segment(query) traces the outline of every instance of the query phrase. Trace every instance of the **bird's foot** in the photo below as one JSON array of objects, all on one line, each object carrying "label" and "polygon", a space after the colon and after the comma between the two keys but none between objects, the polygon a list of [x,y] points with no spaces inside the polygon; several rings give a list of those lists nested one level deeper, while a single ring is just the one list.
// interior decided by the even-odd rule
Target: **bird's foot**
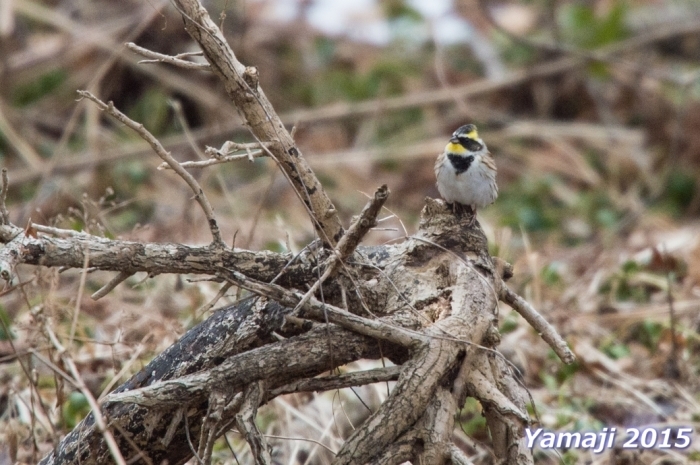
[{"label": "bird's foot", "polygon": [[464,205],[458,202],[454,202],[448,205],[450,205],[451,206],[453,214],[457,215],[455,216],[460,216],[466,213],[467,209],[469,206]]},{"label": "bird's foot", "polygon": [[470,214],[471,218],[468,224],[472,228],[476,222],[477,210],[475,206],[467,205],[462,204],[458,202],[452,202],[454,203],[448,204],[451,208],[453,213],[456,216],[460,217],[466,214]]},{"label": "bird's foot", "polygon": [[474,206],[469,206],[469,209],[471,213],[471,218],[469,222],[469,227],[473,227],[476,223],[477,215],[477,208]]}]

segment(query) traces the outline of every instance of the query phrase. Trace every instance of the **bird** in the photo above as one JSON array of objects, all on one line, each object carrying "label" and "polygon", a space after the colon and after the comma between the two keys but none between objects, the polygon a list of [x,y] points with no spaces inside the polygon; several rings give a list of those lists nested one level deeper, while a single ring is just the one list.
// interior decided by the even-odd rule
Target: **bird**
[{"label": "bird", "polygon": [[486,207],[494,202],[498,196],[498,187],[496,181],[497,170],[494,159],[483,140],[479,136],[475,124],[467,124],[458,128],[454,133],[443,151],[437,158],[434,169],[437,180],[437,187],[440,194],[448,204],[452,204],[453,212],[457,213],[463,211],[465,206],[469,207],[473,216],[470,222],[471,227],[475,222],[477,209]]}]

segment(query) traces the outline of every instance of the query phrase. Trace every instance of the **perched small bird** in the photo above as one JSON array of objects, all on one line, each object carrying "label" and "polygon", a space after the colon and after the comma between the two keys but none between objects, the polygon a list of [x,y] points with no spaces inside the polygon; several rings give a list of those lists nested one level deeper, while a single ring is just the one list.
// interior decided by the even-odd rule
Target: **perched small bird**
[{"label": "perched small bird", "polygon": [[443,198],[449,203],[453,204],[453,211],[460,211],[463,206],[470,206],[473,216],[471,224],[475,221],[477,208],[482,208],[494,202],[498,195],[498,187],[496,183],[496,167],[495,162],[482,139],[478,135],[476,125],[468,124],[457,129],[442,153],[438,157],[434,167],[437,180],[437,188]]}]

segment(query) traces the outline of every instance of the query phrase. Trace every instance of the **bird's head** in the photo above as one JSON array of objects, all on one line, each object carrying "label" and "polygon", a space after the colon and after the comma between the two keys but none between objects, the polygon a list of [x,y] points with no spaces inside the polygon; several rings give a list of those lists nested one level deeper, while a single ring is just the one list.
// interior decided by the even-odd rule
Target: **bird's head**
[{"label": "bird's head", "polygon": [[485,148],[485,144],[479,136],[476,126],[472,124],[468,124],[458,128],[452,135],[452,137],[446,147],[446,152],[461,155],[467,155],[476,153],[481,151]]}]

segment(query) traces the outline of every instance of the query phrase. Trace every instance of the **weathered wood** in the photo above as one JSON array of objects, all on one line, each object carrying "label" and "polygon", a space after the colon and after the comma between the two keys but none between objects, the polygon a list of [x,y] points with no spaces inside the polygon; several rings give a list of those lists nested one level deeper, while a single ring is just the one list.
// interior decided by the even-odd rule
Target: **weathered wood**
[{"label": "weathered wood", "polygon": [[[326,335],[330,334],[335,366],[362,358],[377,358],[381,355],[376,341],[333,327],[329,333],[321,327],[280,342],[270,336],[272,331],[282,331],[285,309],[274,303],[263,303],[259,300],[250,299],[240,304],[219,310],[212,317],[186,333],[182,338],[156,358],[128,381],[116,389],[116,393],[145,387],[164,380],[170,380],[222,366],[223,361],[234,359],[239,354],[246,356],[242,364],[249,367],[238,372],[239,386],[220,386],[233,394],[246,384],[267,374],[270,387],[276,388],[285,385],[292,379],[303,379],[317,375],[331,368]],[[109,403],[103,406],[102,413],[108,420],[127,462],[138,455],[133,446],[140,448],[142,460],[154,462],[183,463],[193,456],[187,441],[184,419],[180,419],[173,432],[167,433],[180,408],[185,407],[190,436],[197,439],[207,411],[207,396],[184,396],[179,404],[161,404],[149,408],[130,403]],[[111,463],[111,458],[93,418],[91,414],[63,439],[57,449],[42,460],[40,464],[80,464],[85,465]],[[170,440],[162,442],[166,435]]]},{"label": "weathered wood", "polygon": [[[288,330],[283,327],[283,316],[292,310],[258,298],[221,310],[182,337],[179,341],[111,395],[102,409],[127,461],[137,453],[130,444],[136,444],[152,463],[182,463],[193,455],[186,438],[184,416],[192,438],[199,438],[211,394],[223,392],[231,400],[253,382],[263,381],[269,392],[291,383],[314,386],[306,380],[332,368],[359,359],[387,356],[402,366],[398,382],[387,401],[349,438],[333,463],[353,464],[382,459],[388,445],[400,441],[403,453],[424,451],[419,445],[431,441],[426,457],[437,464],[450,454],[444,431],[427,434],[444,415],[435,401],[439,389],[442,397],[452,396],[451,405],[463,401],[465,391],[485,403],[487,413],[509,440],[494,451],[504,459],[512,453],[512,444],[517,443],[527,416],[518,393],[518,383],[506,381],[513,375],[489,361],[498,338],[494,337],[499,281],[486,249],[486,241],[481,230],[467,228],[468,217],[455,217],[443,202],[428,200],[418,234],[399,246],[359,247],[353,262],[346,264],[353,280],[342,274],[330,280],[323,292],[328,305],[339,305],[342,298],[339,288],[355,284],[385,325],[419,333],[411,353],[382,339],[381,332],[374,339],[335,326]],[[42,464],[95,464],[110,460],[102,436],[88,416]],[[366,312],[360,300],[347,299],[350,312]],[[503,398],[510,411],[493,405],[493,399]],[[513,463],[531,463],[526,453]],[[273,330],[287,337],[280,341],[271,337]],[[458,383],[451,395],[443,387]],[[465,375],[458,367],[470,366]]]}]

